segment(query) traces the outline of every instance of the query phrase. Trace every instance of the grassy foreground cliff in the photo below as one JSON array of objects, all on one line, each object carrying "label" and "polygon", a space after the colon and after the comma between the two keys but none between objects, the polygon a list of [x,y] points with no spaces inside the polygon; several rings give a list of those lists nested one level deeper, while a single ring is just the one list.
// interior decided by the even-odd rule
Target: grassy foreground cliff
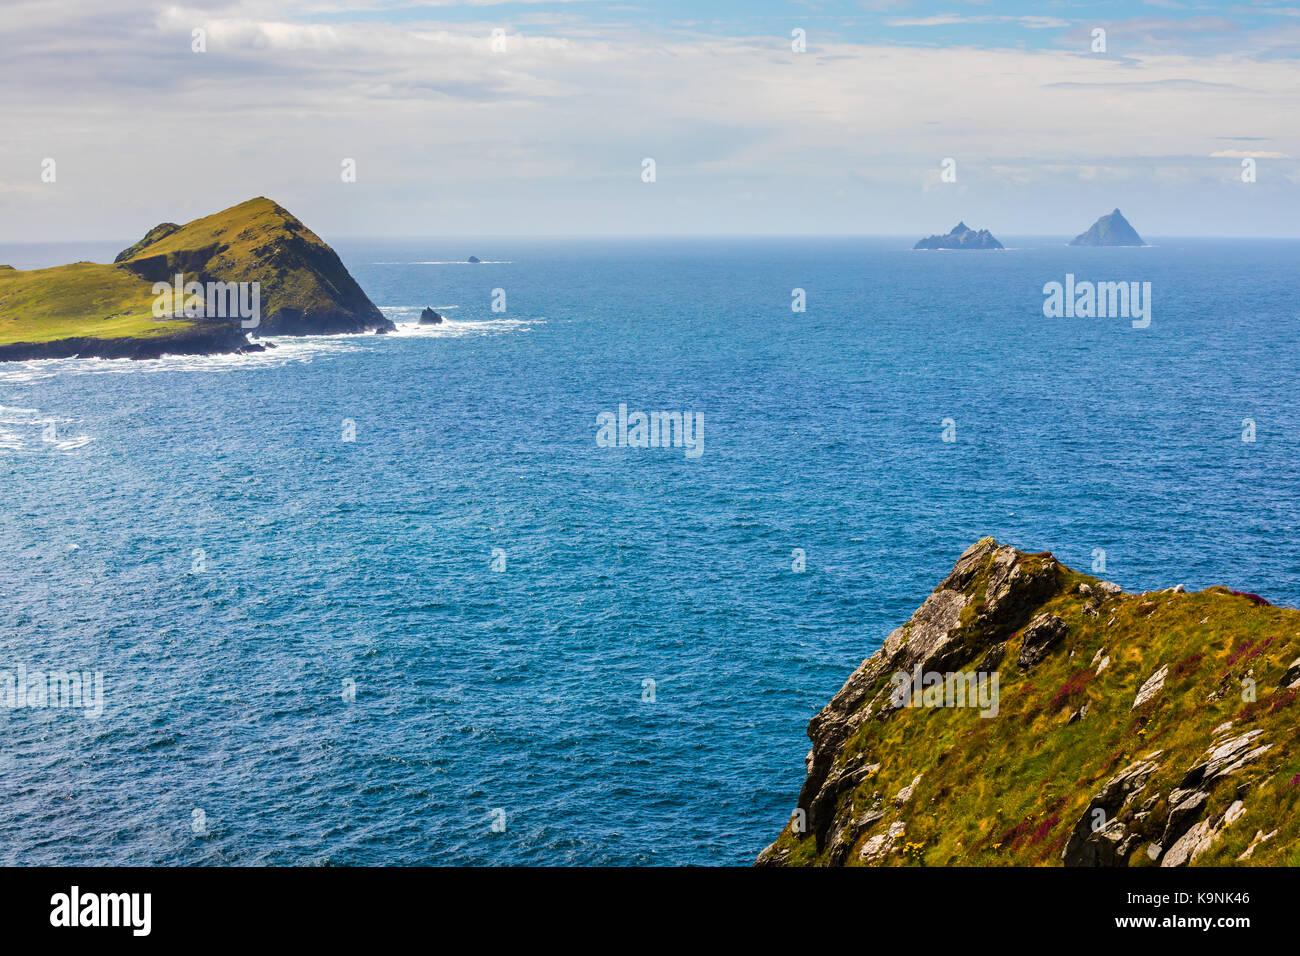
[{"label": "grassy foreground cliff", "polygon": [[[808,775],[789,825],[759,857],[759,865],[1300,865],[1300,611],[1271,606],[1260,597],[1217,587],[1190,594],[1180,588],[1136,594],[1059,564],[1050,554],[1026,554],[986,538],[972,546],[908,622],[893,632],[809,725]],[[963,706],[960,682],[945,675],[985,674],[983,689],[997,688],[995,707],[986,696]]]},{"label": "grassy foreground cliff", "polygon": [[155,318],[153,283],[174,281],[178,273],[191,283],[259,283],[261,312],[251,334],[300,335],[390,329],[392,325],[369,300],[331,248],[288,211],[271,200],[260,197],[184,225],[162,223],[108,264],[85,262],[27,272],[0,265],[0,360],[76,356],[148,358],[158,355],[238,351],[251,346],[239,321],[203,318],[189,319]]}]

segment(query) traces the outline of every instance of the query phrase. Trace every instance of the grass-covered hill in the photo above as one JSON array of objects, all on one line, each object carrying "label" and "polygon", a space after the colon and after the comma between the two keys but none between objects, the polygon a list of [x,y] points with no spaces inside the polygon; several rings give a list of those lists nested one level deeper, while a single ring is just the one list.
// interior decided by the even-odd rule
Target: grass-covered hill
[{"label": "grass-covered hill", "polygon": [[[1270,606],[1262,597],[1217,587],[1190,594],[1180,588],[1137,594],[1062,566],[1049,554],[1026,554],[986,538],[971,547],[908,622],[893,632],[809,726],[808,775],[789,825],[759,857],[760,865],[1141,865],[1300,865],[1300,705],[1300,611]],[[957,692],[910,695],[897,672],[998,675],[997,709],[961,705]]]},{"label": "grass-covered hill", "polygon": [[120,254],[114,264],[82,263],[29,271],[0,266],[0,360],[66,356],[151,357],[161,354],[237,351],[250,345],[238,321],[156,319],[153,312],[155,282],[172,282],[179,273],[189,282],[259,282],[261,317],[253,335],[341,333],[391,328],[391,324],[372,304],[330,247],[285,209],[267,198],[257,198],[181,226],[167,222],[149,231],[145,238]]}]

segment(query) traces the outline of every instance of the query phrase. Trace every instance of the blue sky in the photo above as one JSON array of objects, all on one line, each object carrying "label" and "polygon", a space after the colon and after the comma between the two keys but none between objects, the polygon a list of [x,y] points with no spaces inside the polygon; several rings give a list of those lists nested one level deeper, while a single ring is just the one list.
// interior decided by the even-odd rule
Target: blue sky
[{"label": "blue sky", "polygon": [[1158,0],[1151,2],[1100,0],[1089,2],[928,2],[904,0],[841,0],[837,2],[790,2],[786,0],[664,0],[640,4],[623,0],[567,0],[563,2],[484,2],[476,4],[415,3],[396,0],[345,10],[322,11],[306,18],[314,22],[374,22],[414,24],[430,20],[466,24],[482,22],[486,8],[503,24],[529,25],[565,20],[596,30],[641,29],[648,33],[744,37],[766,34],[781,35],[798,26],[839,42],[1050,50],[1074,48],[1081,26],[1121,27],[1121,39],[1143,48],[1246,48],[1271,56],[1295,56],[1300,50],[1296,38],[1274,50],[1263,35],[1288,22],[1300,22],[1300,9],[1280,1],[1213,4]]},{"label": "blue sky", "polygon": [[[922,234],[948,230],[958,219],[1007,235],[1070,235],[1118,205],[1144,235],[1300,236],[1300,9],[1276,3],[1093,2],[1089,3],[719,0],[415,3],[380,0],[219,0],[191,3],[8,0],[1,23],[0,242],[133,237],[160,219],[184,221],[260,193],[281,201],[323,235]],[[356,161],[356,182],[342,182],[343,161]],[[40,179],[47,158],[56,161],[55,182]],[[1096,28],[1106,30],[1106,51],[1092,50]],[[806,50],[792,50],[793,30],[805,31]],[[645,159],[655,160],[655,182],[641,178]],[[1255,182],[1242,182],[1242,161],[1254,164]],[[954,160],[955,182],[942,177],[943,160]],[[204,30],[205,50],[193,51],[193,31]]]}]

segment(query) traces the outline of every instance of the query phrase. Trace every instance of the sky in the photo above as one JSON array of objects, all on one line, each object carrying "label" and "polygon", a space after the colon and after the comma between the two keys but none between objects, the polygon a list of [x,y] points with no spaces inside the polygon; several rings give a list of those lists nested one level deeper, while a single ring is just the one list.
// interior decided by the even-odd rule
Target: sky
[{"label": "sky", "polygon": [[[1144,236],[1300,237],[1300,7],[1277,2],[967,2],[963,0],[658,0],[476,0],[217,0],[201,4],[116,0],[0,0],[0,242],[134,240],[160,221],[184,222],[261,194],[277,200],[324,237],[646,235],[924,235],[946,231],[958,221],[1002,235],[1074,235],[1117,206]],[[1254,161],[1254,182],[1243,182],[1243,160]],[[1105,30],[1105,51],[1094,50],[1097,29]]]}]

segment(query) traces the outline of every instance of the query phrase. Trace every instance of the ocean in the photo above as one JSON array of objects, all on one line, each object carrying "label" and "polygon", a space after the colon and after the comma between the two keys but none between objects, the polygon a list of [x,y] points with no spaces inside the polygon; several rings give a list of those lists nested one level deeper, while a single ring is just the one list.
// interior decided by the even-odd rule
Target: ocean
[{"label": "ocean", "polygon": [[[387,336],[280,339],[264,354],[136,362],[77,360],[0,364],[0,675],[75,671],[102,676],[102,709],[0,708],[0,862],[7,864],[462,864],[747,865],[782,829],[804,778],[805,724],[978,538],[988,535],[1137,589],[1220,584],[1300,605],[1299,241],[1156,239],[1145,249],[1067,248],[1064,238],[1004,237],[1005,252],[911,252],[911,239],[454,240],[333,242],[347,267],[400,330]],[[1045,318],[1044,284],[1076,280],[1151,282],[1151,325],[1135,329],[1128,318]],[[597,443],[599,415],[689,414],[699,449]],[[122,244],[0,247],[0,260],[22,268],[113,255]],[[414,325],[425,305],[447,316],[445,326]]]}]

